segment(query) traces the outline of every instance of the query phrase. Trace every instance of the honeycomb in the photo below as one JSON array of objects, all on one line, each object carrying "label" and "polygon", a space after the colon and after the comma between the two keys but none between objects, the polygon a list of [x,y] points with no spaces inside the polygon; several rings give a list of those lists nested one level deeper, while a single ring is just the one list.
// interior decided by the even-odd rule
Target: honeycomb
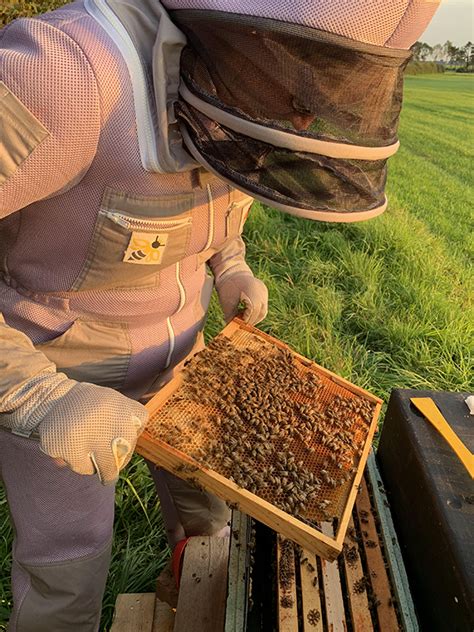
[{"label": "honeycomb", "polygon": [[[285,347],[254,328],[241,326],[228,337],[222,334],[185,366],[180,386],[152,414],[147,429],[152,438],[161,440],[195,461],[195,467],[207,467],[299,519],[313,526],[322,521],[342,517],[359,463],[375,414],[375,404],[371,399],[355,394]],[[176,472],[190,470],[185,459]]]}]

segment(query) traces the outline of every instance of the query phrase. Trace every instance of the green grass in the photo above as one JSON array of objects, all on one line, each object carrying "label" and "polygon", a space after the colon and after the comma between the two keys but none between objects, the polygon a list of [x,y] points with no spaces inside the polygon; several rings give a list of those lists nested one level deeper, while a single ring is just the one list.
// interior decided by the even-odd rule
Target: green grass
[{"label": "green grass", "polygon": [[69,3],[69,0],[41,0],[38,2],[31,2],[27,0],[1,0],[0,11],[0,27],[19,17],[29,17],[55,9],[62,5]]},{"label": "green grass", "polygon": [[436,74],[445,72],[445,67],[435,62],[417,61],[410,61],[407,66],[406,71],[406,75],[432,74]]},{"label": "green grass", "polygon": [[[332,225],[299,220],[255,204],[245,230],[249,263],[270,289],[270,310],[262,328],[288,342],[294,349],[386,399],[393,387],[409,387],[456,391],[472,389],[472,358],[467,351],[473,344],[472,281],[472,218],[473,196],[470,149],[473,139],[472,77],[448,75],[408,76],[400,134],[403,147],[391,161],[388,191],[390,208],[384,215],[369,222],[349,225]],[[118,486],[115,549],[104,605],[103,630],[108,628],[116,593],[150,591],[168,553],[157,502],[144,464],[137,458],[122,478]],[[0,494],[0,578],[9,575],[11,533],[5,498]],[[9,582],[0,582],[0,631],[7,617],[10,603]],[[216,300],[212,302],[207,333],[213,336],[223,324]]]}]

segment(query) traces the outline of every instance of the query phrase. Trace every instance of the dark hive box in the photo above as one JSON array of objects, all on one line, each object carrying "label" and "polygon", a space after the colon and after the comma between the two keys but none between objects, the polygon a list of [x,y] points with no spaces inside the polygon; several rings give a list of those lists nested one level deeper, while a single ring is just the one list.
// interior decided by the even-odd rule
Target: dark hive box
[{"label": "dark hive box", "polygon": [[410,402],[411,397],[431,397],[437,405],[450,425],[469,450],[474,450],[474,417],[470,416],[464,401],[468,394],[397,389],[392,392],[377,454],[379,465],[389,498],[395,525],[398,533],[416,608],[423,630],[459,632],[469,631],[474,628],[474,484],[468,473],[444,439],[414,407]]}]

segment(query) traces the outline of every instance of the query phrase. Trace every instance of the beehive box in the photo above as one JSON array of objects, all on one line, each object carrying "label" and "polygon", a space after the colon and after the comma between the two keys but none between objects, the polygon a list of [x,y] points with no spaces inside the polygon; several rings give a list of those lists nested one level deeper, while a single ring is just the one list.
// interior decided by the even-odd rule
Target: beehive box
[{"label": "beehive box", "polygon": [[[371,444],[382,402],[374,396],[290,350],[284,343],[235,318],[206,351],[198,355],[147,404],[151,419],[136,448],[146,458],[194,484],[215,493],[229,503],[307,549],[327,559],[334,559],[341,550],[356,495]],[[323,533],[318,527],[318,523],[329,520],[335,524],[334,534]]]},{"label": "beehive box", "polygon": [[[274,532],[257,523],[255,531],[255,558],[251,570],[252,580],[249,584],[249,608],[246,632],[258,632],[265,630],[284,632],[416,632],[418,627],[398,544],[391,520],[385,494],[376,488],[377,500],[371,492],[381,479],[374,477],[375,460],[372,455],[372,475],[366,470],[350,521],[342,553],[337,561],[329,562],[293,544],[290,540],[275,536]],[[322,528],[329,533],[333,525],[325,523]]]}]

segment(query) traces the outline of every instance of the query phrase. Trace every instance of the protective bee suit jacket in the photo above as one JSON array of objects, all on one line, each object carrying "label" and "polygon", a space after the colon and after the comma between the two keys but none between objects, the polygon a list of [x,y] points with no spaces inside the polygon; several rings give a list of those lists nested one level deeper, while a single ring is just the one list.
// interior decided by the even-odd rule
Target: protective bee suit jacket
[{"label": "protective bee suit jacket", "polygon": [[[184,39],[155,2],[124,3],[93,1],[73,4],[34,20],[19,20],[1,31],[1,103],[7,120],[0,194],[2,270],[0,285],[0,311],[10,328],[0,324],[1,390],[2,396],[52,361],[70,377],[112,387],[136,398],[159,386],[160,374],[188,354],[203,323],[213,285],[205,270],[208,263],[217,279],[240,270],[251,273],[244,261],[244,248],[240,234],[252,199],[204,171],[184,152],[168,127],[166,93],[154,95],[153,81],[159,90],[177,78],[176,69]],[[160,63],[152,63],[153,46],[165,48]],[[165,66],[175,64],[174,72]]]}]

